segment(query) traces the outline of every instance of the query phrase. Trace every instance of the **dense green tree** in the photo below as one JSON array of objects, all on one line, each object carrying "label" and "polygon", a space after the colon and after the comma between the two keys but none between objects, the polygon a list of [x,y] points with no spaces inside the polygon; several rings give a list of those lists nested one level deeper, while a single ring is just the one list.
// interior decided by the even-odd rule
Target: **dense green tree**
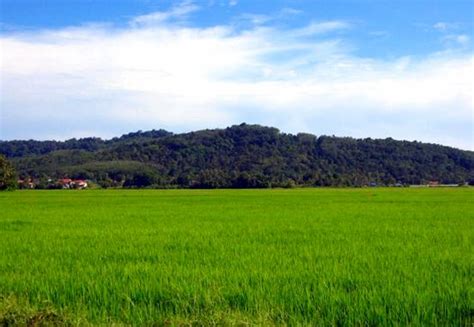
[{"label": "dense green tree", "polygon": [[129,178],[125,180],[123,186],[129,188],[139,188],[152,186],[158,182],[158,177],[154,173],[147,171],[143,171],[145,172],[138,172]]},{"label": "dense green tree", "polygon": [[433,180],[443,183],[458,183],[474,181],[474,153],[444,146],[388,139],[360,139],[320,136],[302,133],[295,135],[281,133],[278,129],[252,125],[243,124],[223,129],[205,130],[183,134],[174,134],[161,130],[131,133],[111,140],[103,140],[95,138],[74,139],[63,142],[49,141],[0,141],[0,152],[8,156],[21,176],[39,179],[45,176],[55,179],[67,176],[95,181],[104,187],[133,187],[242,188],[309,186],[347,186],[417,184]]},{"label": "dense green tree", "polygon": [[8,161],[6,157],[2,155],[0,155],[0,190],[13,190],[17,188],[17,175],[15,170],[12,164]]}]

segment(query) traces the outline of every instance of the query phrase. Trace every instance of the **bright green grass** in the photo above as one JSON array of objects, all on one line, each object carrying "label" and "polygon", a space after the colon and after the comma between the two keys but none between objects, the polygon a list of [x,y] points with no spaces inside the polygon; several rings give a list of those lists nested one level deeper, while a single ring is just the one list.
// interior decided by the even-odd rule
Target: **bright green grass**
[{"label": "bright green grass", "polygon": [[469,188],[453,189],[306,189],[284,190],[240,190],[38,191],[0,193],[0,325],[8,323],[23,324],[46,320],[84,324],[207,324],[372,325],[471,325],[474,317],[474,190]]}]

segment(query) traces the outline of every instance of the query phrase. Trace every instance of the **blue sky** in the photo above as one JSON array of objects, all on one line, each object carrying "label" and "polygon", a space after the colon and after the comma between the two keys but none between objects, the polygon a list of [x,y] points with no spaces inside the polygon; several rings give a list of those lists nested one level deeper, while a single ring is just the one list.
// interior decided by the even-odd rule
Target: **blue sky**
[{"label": "blue sky", "polygon": [[473,112],[474,64],[473,54],[474,6],[472,1],[394,1],[344,0],[247,1],[239,0],[170,1],[137,0],[133,1],[0,0],[0,96],[0,139],[61,139],[94,135],[107,138],[140,129],[164,128],[176,132],[219,127],[246,122],[275,126],[284,131],[359,137],[388,137],[444,144],[474,150]]}]

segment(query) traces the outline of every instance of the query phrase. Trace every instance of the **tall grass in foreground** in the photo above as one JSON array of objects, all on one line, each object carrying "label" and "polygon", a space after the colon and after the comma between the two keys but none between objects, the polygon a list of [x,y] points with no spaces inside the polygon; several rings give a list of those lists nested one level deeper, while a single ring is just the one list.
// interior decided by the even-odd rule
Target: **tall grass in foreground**
[{"label": "tall grass in foreground", "polygon": [[266,325],[278,324],[337,325],[469,325],[474,322],[473,251],[474,221],[474,189],[328,189],[266,190],[226,190],[48,191],[26,191],[0,194],[0,324],[33,324],[39,322],[83,324],[123,323],[128,324],[233,324],[248,323]]}]

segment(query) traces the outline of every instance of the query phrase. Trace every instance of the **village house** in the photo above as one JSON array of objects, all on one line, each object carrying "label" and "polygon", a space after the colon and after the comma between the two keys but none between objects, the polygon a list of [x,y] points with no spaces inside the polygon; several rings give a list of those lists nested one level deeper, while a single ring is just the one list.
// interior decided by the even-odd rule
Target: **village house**
[{"label": "village house", "polygon": [[88,187],[88,185],[86,181],[78,179],[77,180],[73,180],[69,178],[65,178],[58,180],[58,184],[60,184],[61,185],[63,189],[83,189]]},{"label": "village house", "polygon": [[17,182],[19,188],[22,189],[34,189],[36,185],[35,184],[32,179],[28,179],[22,180],[24,179],[18,179]]},{"label": "village house", "polygon": [[70,189],[71,187],[72,179],[68,178],[65,178],[58,180],[58,184],[60,184],[61,185],[63,189]]},{"label": "village house", "polygon": [[82,180],[75,180],[73,181],[74,187],[74,188],[81,189],[87,188],[88,185],[86,181]]}]

